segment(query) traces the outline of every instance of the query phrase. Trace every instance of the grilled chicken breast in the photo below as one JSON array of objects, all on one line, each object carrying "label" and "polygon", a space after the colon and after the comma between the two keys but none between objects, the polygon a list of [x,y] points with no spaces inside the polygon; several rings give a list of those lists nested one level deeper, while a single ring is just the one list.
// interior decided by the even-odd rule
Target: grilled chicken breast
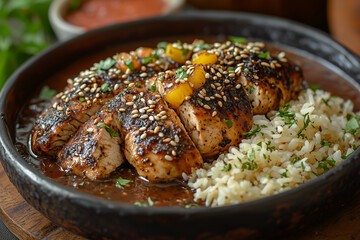
[{"label": "grilled chicken breast", "polygon": [[[174,111],[168,108],[161,96],[156,93],[149,92],[143,90],[125,91],[114,98],[114,100],[105,105],[91,120],[85,123],[59,154],[59,159],[63,168],[73,170],[76,174],[88,176],[90,178],[101,178],[110,172],[115,170],[122,162],[121,151],[118,144],[119,140],[117,136],[111,138],[108,132],[115,133],[119,131],[124,142],[123,147],[125,155],[128,160],[136,169],[139,175],[151,180],[158,181],[163,181],[176,178],[181,178],[183,173],[190,174],[196,169],[202,167],[203,161],[201,156],[182,125],[179,118]],[[107,131],[101,130],[97,127],[101,123],[106,124]],[[99,168],[104,171],[99,174]],[[84,147],[80,146],[82,142]],[[78,153],[75,149],[79,149]]]}]

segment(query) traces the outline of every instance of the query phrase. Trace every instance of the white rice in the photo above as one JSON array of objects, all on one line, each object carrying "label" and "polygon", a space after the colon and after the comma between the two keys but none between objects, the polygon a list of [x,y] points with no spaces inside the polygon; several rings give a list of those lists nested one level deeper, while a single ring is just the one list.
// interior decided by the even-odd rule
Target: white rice
[{"label": "white rice", "polygon": [[[232,147],[227,154],[222,154],[218,159],[211,163],[205,164],[204,168],[198,170],[189,178],[189,186],[196,189],[195,198],[205,201],[207,206],[219,206],[233,204],[253,200],[281,192],[295,187],[308,181],[338,165],[360,145],[359,134],[348,133],[343,130],[348,122],[347,115],[351,113],[354,117],[352,101],[346,101],[339,97],[332,97],[330,93],[320,90],[313,91],[309,89],[300,94],[297,100],[291,101],[287,111],[294,111],[297,123],[292,125],[286,124],[284,118],[276,111],[270,112],[267,116],[261,115],[254,116],[253,130],[259,125],[260,131],[248,138],[243,140],[239,147]],[[299,134],[300,130],[304,127],[304,122],[309,116],[311,123]],[[300,135],[304,133],[304,138]]]}]

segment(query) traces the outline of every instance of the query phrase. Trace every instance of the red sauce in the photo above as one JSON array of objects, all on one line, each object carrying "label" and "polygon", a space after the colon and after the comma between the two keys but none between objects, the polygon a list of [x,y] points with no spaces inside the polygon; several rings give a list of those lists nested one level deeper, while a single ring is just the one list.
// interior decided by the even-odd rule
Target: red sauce
[{"label": "red sauce", "polygon": [[92,29],[113,23],[119,22],[123,22],[152,16],[159,15],[165,11],[167,6],[163,0],[84,0],[78,9],[71,11],[65,16],[65,20],[70,23],[87,29]]}]

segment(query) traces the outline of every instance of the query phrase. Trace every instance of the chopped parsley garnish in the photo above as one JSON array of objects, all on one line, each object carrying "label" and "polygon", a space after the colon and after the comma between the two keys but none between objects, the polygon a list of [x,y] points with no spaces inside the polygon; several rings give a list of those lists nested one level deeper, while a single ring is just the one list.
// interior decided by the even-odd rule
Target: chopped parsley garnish
[{"label": "chopped parsley garnish", "polygon": [[128,68],[132,71],[134,70],[134,66],[132,60],[133,59],[128,59],[124,61],[125,65],[129,67]]},{"label": "chopped parsley garnish", "polygon": [[326,163],[324,162],[319,162],[318,167],[319,169],[323,169],[325,172],[329,170],[329,169]]},{"label": "chopped parsley garnish", "polygon": [[245,68],[241,70],[244,72],[247,73],[249,72],[249,69],[247,68]]},{"label": "chopped parsley garnish", "polygon": [[98,73],[104,73],[105,70],[109,70],[116,62],[116,60],[110,57],[106,58],[108,59],[103,60],[98,63],[95,64],[96,69]]},{"label": "chopped parsley garnish", "polygon": [[323,89],[319,86],[315,84],[309,84],[309,88],[314,91],[318,90],[322,90]]},{"label": "chopped parsley garnish", "polygon": [[179,40],[177,40],[177,44],[181,47],[183,47],[183,43]]},{"label": "chopped parsley garnish", "polygon": [[269,141],[265,144],[267,145],[267,150],[274,150],[275,148],[275,146],[271,146],[270,148],[271,141]]},{"label": "chopped parsley garnish", "polygon": [[229,129],[230,128],[231,128],[233,124],[233,122],[231,120],[223,119],[223,122],[226,123],[227,123]]},{"label": "chopped parsley garnish", "polygon": [[118,120],[121,122],[124,120],[124,116],[120,116],[122,117]]},{"label": "chopped parsley garnish", "polygon": [[326,146],[330,146],[330,143],[327,141],[323,139],[322,138],[321,143],[322,147]]},{"label": "chopped parsley garnish", "polygon": [[153,84],[150,89],[151,89],[152,92],[155,92],[156,90],[156,86],[157,85]]},{"label": "chopped parsley garnish", "polygon": [[305,168],[305,167],[303,162],[301,162],[301,166],[304,172]]},{"label": "chopped parsley garnish", "polygon": [[260,132],[260,128],[258,124],[256,125],[256,129],[253,130],[248,132],[242,133],[242,135],[249,136],[251,136],[257,133],[258,132]]},{"label": "chopped parsley garnish", "polygon": [[151,53],[151,55],[150,55],[152,58],[159,59],[160,57],[157,51],[153,51],[155,52]]},{"label": "chopped parsley garnish", "polygon": [[78,184],[79,186],[83,186],[85,182],[84,181]]},{"label": "chopped parsley garnish", "polygon": [[205,104],[200,100],[202,99],[198,99],[197,101],[201,107],[202,106]]},{"label": "chopped parsley garnish", "polygon": [[287,174],[288,170],[287,168],[286,171],[282,173],[281,174],[281,178],[288,178]]},{"label": "chopped parsley garnish", "polygon": [[108,83],[105,83],[101,85],[101,88],[103,92],[111,92],[111,88],[110,90],[109,85]]},{"label": "chopped parsley garnish", "polygon": [[82,97],[80,97],[79,100],[80,102],[84,102],[86,100]]},{"label": "chopped parsley garnish", "polygon": [[222,171],[226,171],[227,172],[231,170],[232,168],[232,166],[229,162],[222,170]]},{"label": "chopped parsley garnish", "polygon": [[328,160],[326,161],[330,166],[335,167],[336,163],[337,162],[333,159]]},{"label": "chopped parsley garnish", "polygon": [[201,50],[205,50],[211,48],[211,45],[206,43],[197,43],[194,48],[194,49],[199,48]]},{"label": "chopped parsley garnish", "polygon": [[269,56],[270,52],[268,51],[265,52],[261,54],[258,54],[258,57],[261,58],[267,58],[265,57]]},{"label": "chopped parsley garnish", "polygon": [[256,162],[254,162],[255,156],[255,152],[253,148],[251,152],[247,158],[248,161],[244,163],[242,163],[242,168],[241,166],[242,170],[248,169],[246,170],[253,170],[257,168],[258,168],[258,166]]},{"label": "chopped parsley garnish", "polygon": [[293,124],[295,124],[297,123],[297,119],[295,119],[295,112],[293,111],[288,111],[289,107],[290,107],[290,103],[286,103],[284,106],[280,107],[280,108],[278,112],[279,116],[283,118],[286,125],[289,125],[289,129]]},{"label": "chopped parsley garnish", "polygon": [[184,48],[182,54],[182,58],[184,59],[189,52],[189,49]]},{"label": "chopped parsley garnish", "polygon": [[148,206],[152,207],[154,204],[150,197],[148,197],[148,203],[144,203],[136,202],[133,204],[140,207],[150,207]]},{"label": "chopped parsley garnish", "polygon": [[261,147],[262,147],[262,142],[257,143],[258,146]]},{"label": "chopped parsley garnish", "polygon": [[161,81],[163,80],[164,76],[160,76],[158,79],[158,81],[162,82]]},{"label": "chopped parsley garnish", "polygon": [[323,98],[322,97],[322,102],[327,106],[331,108],[331,107],[328,103],[330,99],[330,98],[326,100]]},{"label": "chopped parsley garnish", "polygon": [[168,44],[168,42],[166,42],[162,41],[164,42],[160,42],[157,44],[157,48],[160,49],[164,49],[165,50]]},{"label": "chopped parsley garnish", "polygon": [[143,64],[147,64],[152,62],[153,60],[153,58],[151,57],[145,57],[143,60]]},{"label": "chopped parsley garnish", "polygon": [[190,204],[184,206],[186,207],[184,208],[188,209],[194,207],[198,207],[199,205],[195,203]]},{"label": "chopped parsley garnish", "polygon": [[270,175],[268,174],[265,176],[268,180],[270,177]]},{"label": "chopped parsley garnish", "polygon": [[319,176],[319,174],[313,171],[312,172],[315,176]]},{"label": "chopped parsley garnish", "polygon": [[120,135],[114,131],[114,130],[104,123],[98,123],[97,125],[98,129],[100,127],[104,127],[109,134],[113,137],[117,137]]},{"label": "chopped parsley garnish", "polygon": [[119,189],[124,189],[124,185],[125,186],[129,183],[134,181],[131,180],[121,178],[123,177],[118,177],[120,178],[116,179],[116,187],[121,188]]},{"label": "chopped parsley garnish", "polygon": [[293,157],[290,161],[292,164],[294,164],[300,160],[301,159],[297,156]]},{"label": "chopped parsley garnish", "polygon": [[179,68],[179,70],[178,68],[175,74],[175,78],[178,78],[183,79],[187,77],[188,77],[188,75],[184,69],[183,68]]},{"label": "chopped parsley garnish", "polygon": [[136,81],[136,86],[139,87],[141,87],[141,83],[137,82]]},{"label": "chopped parsley garnish", "polygon": [[306,113],[304,116],[304,125],[302,129],[300,129],[298,133],[297,134],[297,135],[302,137],[303,139],[305,138],[305,134],[302,134],[303,131],[307,128],[311,121],[310,118],[309,113]]},{"label": "chopped parsley garnish", "polygon": [[227,71],[235,71],[234,67],[231,67],[231,66],[227,68]]},{"label": "chopped parsley garnish", "polygon": [[254,159],[255,159],[255,152],[253,148],[250,154],[249,153],[248,160],[250,161]]},{"label": "chopped parsley garnish", "polygon": [[344,129],[342,129],[346,132],[344,133],[350,133],[357,134],[360,126],[359,127],[359,123],[356,117],[352,117],[347,123]]},{"label": "chopped parsley garnish", "polygon": [[247,38],[241,37],[230,36],[229,38],[232,42],[240,44],[245,44],[247,42]]},{"label": "chopped parsley garnish", "polygon": [[341,158],[344,159],[348,158],[348,157],[354,153],[354,152],[349,153],[351,154],[346,155],[342,155]]},{"label": "chopped parsley garnish", "polygon": [[48,86],[44,86],[41,90],[38,98],[41,100],[50,101],[56,94],[57,93],[56,90],[52,89]]},{"label": "chopped parsley garnish", "polygon": [[254,87],[250,87],[250,89],[249,93],[251,94],[253,92],[255,88]]}]

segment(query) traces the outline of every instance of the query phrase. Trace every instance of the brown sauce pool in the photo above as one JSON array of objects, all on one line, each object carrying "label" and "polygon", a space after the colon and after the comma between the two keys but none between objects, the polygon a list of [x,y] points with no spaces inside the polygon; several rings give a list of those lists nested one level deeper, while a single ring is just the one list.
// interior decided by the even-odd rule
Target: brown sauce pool
[{"label": "brown sauce pool", "polygon": [[[204,206],[204,203],[194,201],[193,196],[194,190],[190,188],[184,183],[176,181],[168,183],[152,183],[138,176],[134,168],[127,164],[122,165],[113,173],[109,179],[93,181],[85,178],[73,175],[65,175],[57,165],[53,159],[45,158],[35,158],[29,152],[28,142],[30,133],[38,115],[47,107],[48,103],[37,99],[38,93],[37,91],[30,100],[25,105],[18,118],[16,133],[16,145],[19,151],[28,162],[32,164],[46,176],[61,184],[85,193],[101,198],[123,203],[133,204],[137,202],[149,205],[149,202],[155,206],[189,207]],[[319,85],[325,90],[329,91],[343,98],[353,100],[355,107],[355,111],[360,111],[360,97],[358,92],[354,86],[346,80],[347,76],[343,76],[337,73],[339,71],[331,66],[326,66],[320,63],[316,57],[304,54],[297,50],[281,46],[267,45],[273,54],[281,49],[287,53],[287,57],[298,64],[302,67],[305,79],[309,83],[313,83]],[[119,52],[133,50],[140,46],[145,46],[154,47],[157,42],[165,40],[163,39],[158,39],[141,43],[134,43],[114,49],[109,49],[102,52],[90,55],[80,61],[76,61],[60,71],[54,74],[45,84],[58,91],[62,91],[66,84],[66,80],[77,75],[80,71],[91,67],[93,63]],[[129,184],[123,188],[116,187],[116,179],[120,177],[131,180]],[[184,41],[191,42],[193,38],[180,38]],[[170,42],[178,39],[165,39]]]}]

